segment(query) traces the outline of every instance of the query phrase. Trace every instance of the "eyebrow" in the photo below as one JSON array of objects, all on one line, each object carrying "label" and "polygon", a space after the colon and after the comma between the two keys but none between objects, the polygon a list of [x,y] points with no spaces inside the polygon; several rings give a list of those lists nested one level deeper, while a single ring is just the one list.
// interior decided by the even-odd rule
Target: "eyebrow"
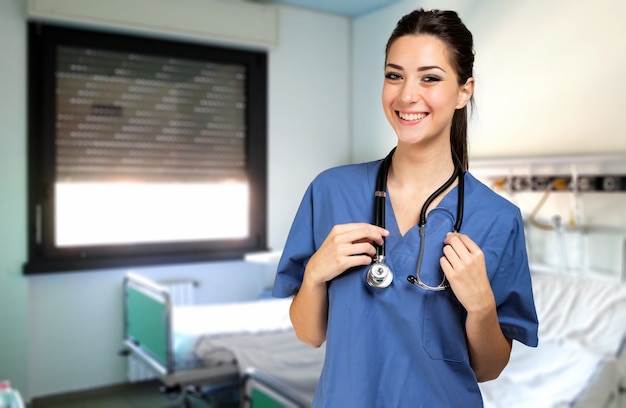
[{"label": "eyebrow", "polygon": [[[445,73],[446,71],[442,68],[438,66],[434,65],[430,65],[432,66],[426,66],[418,67],[417,71],[420,72],[429,70],[433,69],[437,69],[442,71]],[[385,65],[389,68],[391,68],[399,70],[403,70],[405,69],[401,66],[392,63],[388,63]]]}]

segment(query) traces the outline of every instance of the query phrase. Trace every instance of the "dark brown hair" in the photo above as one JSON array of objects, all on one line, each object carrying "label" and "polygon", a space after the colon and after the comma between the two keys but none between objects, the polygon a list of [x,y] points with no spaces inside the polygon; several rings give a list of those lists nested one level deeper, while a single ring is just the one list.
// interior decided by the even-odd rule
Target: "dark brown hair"
[{"label": "dark brown hair", "polygon": [[[456,71],[459,86],[465,84],[467,80],[473,76],[474,51],[473,46],[473,37],[471,33],[463,23],[456,12],[435,10],[427,11],[423,9],[417,9],[401,18],[398,22],[389,39],[386,46],[385,55],[388,55],[390,47],[398,38],[408,35],[425,34],[435,36],[448,45],[452,65]],[[466,106],[455,111],[452,121],[450,139],[452,152],[460,161],[463,168],[467,171],[468,165],[468,154],[467,133],[468,111]],[[474,100],[472,95],[470,102],[473,106]]]}]

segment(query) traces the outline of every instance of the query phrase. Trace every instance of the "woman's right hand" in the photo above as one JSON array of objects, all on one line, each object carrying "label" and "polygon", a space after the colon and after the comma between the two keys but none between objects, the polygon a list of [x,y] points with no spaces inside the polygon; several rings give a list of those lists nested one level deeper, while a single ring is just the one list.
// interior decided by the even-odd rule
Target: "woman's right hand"
[{"label": "woman's right hand", "polygon": [[366,223],[336,224],[332,229],[320,247],[312,256],[306,266],[305,277],[312,284],[317,285],[324,284],[352,267],[367,265],[372,263],[372,259],[376,254],[376,247],[383,244],[384,237],[389,235],[388,231],[380,227]]},{"label": "woman's right hand", "polygon": [[384,237],[388,236],[389,232],[382,228],[366,223],[351,223],[334,226],[320,247],[311,257],[305,269],[303,281],[299,291],[294,297],[290,309],[290,316],[296,335],[301,341],[314,347],[318,347],[325,342],[328,319],[328,296],[326,283],[352,267],[371,264],[376,252],[375,245],[382,245]]}]

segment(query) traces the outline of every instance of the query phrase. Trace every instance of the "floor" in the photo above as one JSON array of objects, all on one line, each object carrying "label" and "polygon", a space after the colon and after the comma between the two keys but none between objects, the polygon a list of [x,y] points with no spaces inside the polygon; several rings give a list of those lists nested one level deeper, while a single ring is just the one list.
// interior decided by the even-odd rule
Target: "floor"
[{"label": "floor", "polygon": [[239,407],[239,391],[236,386],[218,390],[203,390],[204,395],[189,396],[185,398],[179,394],[173,394],[167,395],[160,392],[160,383],[156,381],[146,381],[148,382],[115,386],[69,394],[34,399],[28,407],[33,408],[180,408],[232,408]]}]

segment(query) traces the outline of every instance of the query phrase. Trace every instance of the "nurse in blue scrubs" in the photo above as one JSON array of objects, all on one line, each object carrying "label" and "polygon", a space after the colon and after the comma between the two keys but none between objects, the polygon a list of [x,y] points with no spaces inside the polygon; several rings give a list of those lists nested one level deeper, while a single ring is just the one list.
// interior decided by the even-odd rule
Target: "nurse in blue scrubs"
[{"label": "nurse in blue scrubs", "polygon": [[[326,342],[326,357],[314,399],[314,407],[479,407],[483,405],[478,383],[496,378],[508,363],[513,339],[532,347],[537,345],[537,319],[534,305],[522,221],[519,209],[474,178],[468,170],[467,134],[467,107],[472,101],[474,89],[473,66],[474,56],[472,35],[455,12],[419,9],[401,18],[387,43],[382,96],[383,110],[398,139],[385,167],[382,160],[327,169],[313,180],[306,192],[294,220],[279,266],[273,291],[276,297],[294,296],[289,313],[298,339],[316,348]],[[384,266],[393,272],[393,279],[378,287],[368,282],[368,271],[374,260],[380,261],[380,248],[384,245]],[[383,197],[384,222],[375,222],[375,198]],[[375,192],[381,166],[387,179],[382,192]]]}]

